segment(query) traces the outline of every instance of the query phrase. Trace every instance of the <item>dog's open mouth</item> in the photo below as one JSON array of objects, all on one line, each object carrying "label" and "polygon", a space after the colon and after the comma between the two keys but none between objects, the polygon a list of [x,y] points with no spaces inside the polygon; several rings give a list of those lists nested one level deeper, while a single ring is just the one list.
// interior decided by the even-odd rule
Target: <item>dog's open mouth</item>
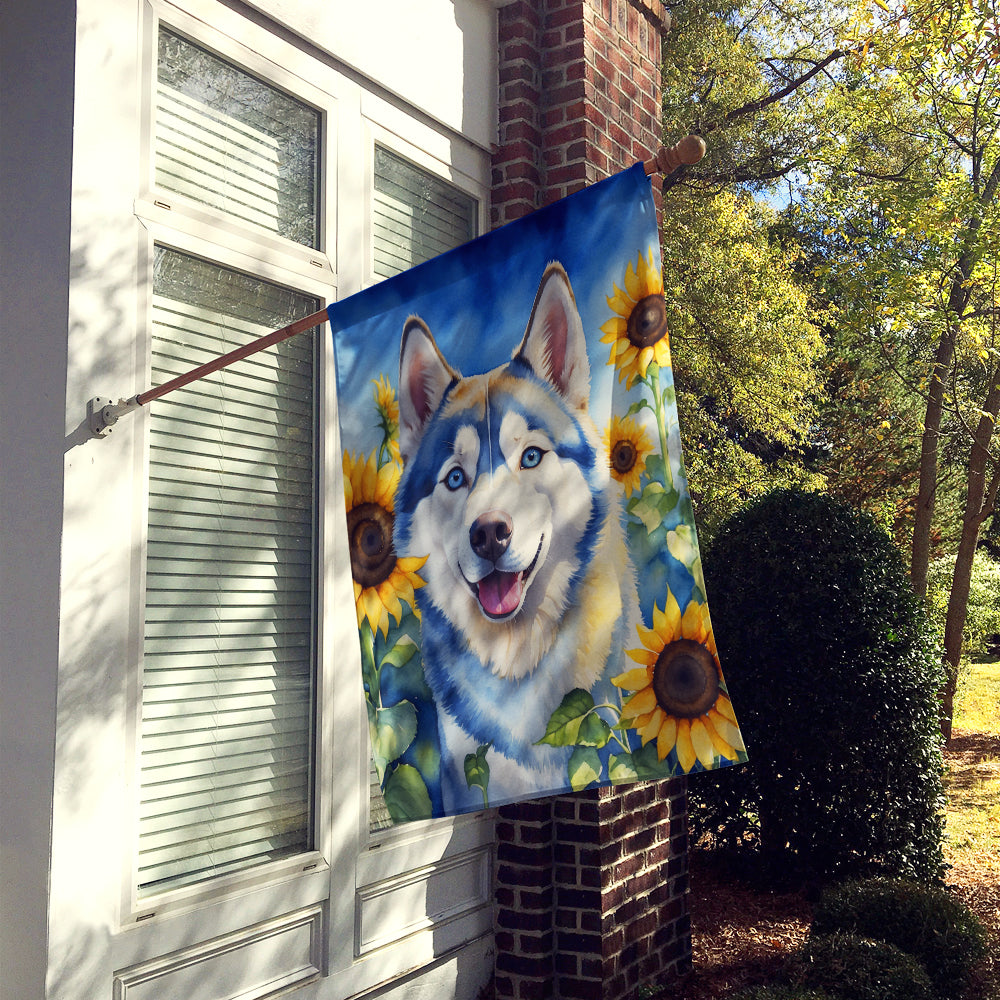
[{"label": "dog's open mouth", "polygon": [[531,564],[524,570],[513,572],[496,569],[471,586],[483,611],[489,618],[498,620],[503,619],[515,613],[521,605],[528,581],[533,571],[542,547],[542,538]]},{"label": "dog's open mouth", "polygon": [[524,571],[515,573],[495,570],[477,583],[477,596],[480,604],[485,613],[492,618],[502,618],[512,613],[519,607],[523,591]]}]

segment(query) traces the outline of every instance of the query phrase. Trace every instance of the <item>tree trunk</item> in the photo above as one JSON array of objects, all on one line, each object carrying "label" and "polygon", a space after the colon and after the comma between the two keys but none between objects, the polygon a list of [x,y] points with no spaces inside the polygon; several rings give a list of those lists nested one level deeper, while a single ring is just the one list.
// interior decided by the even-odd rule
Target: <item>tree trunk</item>
[{"label": "tree trunk", "polygon": [[937,484],[937,464],[938,446],[944,399],[944,378],[952,362],[955,346],[955,329],[950,322],[936,350],[928,392],[921,444],[918,491],[912,539],[910,577],[915,592],[922,598],[926,596],[927,580],[930,556],[930,543]]},{"label": "tree trunk", "polygon": [[[983,521],[992,514],[1000,478],[1000,469],[990,456],[989,449],[1000,404],[1000,387],[994,374],[974,436],[969,460],[966,498],[960,539],[950,593],[944,633],[944,663],[947,676],[941,696],[941,725],[943,737],[947,740],[951,737],[954,704],[974,559]],[[991,480],[986,480],[991,464],[995,467]]]},{"label": "tree trunk", "polygon": [[[992,205],[1000,187],[1000,158],[993,165],[989,178],[981,190],[977,187],[977,205],[966,226],[961,254],[956,263],[956,272],[950,287],[946,315],[947,328],[938,345],[931,374],[921,447],[919,484],[912,540],[910,578],[915,591],[922,597],[926,596],[927,578],[930,554],[930,544],[937,480],[937,456],[944,397],[944,379],[953,361],[957,332],[970,298],[969,281],[972,271],[975,246],[987,208]],[[982,152],[974,159],[974,171],[977,178]]]}]

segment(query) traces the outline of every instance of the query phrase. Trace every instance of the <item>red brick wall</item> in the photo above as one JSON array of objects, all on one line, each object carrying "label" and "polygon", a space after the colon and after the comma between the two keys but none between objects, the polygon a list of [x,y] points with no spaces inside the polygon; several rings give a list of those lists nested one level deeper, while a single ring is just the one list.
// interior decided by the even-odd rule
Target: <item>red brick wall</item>
[{"label": "red brick wall", "polygon": [[661,130],[659,116],[661,39],[667,17],[661,0],[517,0],[499,9],[499,135],[493,162],[492,224],[498,226],[652,155],[660,144]]},{"label": "red brick wall", "polygon": [[497,825],[495,996],[520,1000],[579,998],[583,1000],[622,1000],[643,984],[664,982],[690,969],[690,925],[688,911],[686,784],[683,778],[549,798],[500,808]]},{"label": "red brick wall", "polygon": [[[687,820],[685,779],[579,793],[503,807],[497,821],[495,996],[515,1000],[622,1000],[644,984],[679,975],[690,967],[690,927],[687,909]],[[492,223],[497,227],[652,155],[660,144],[660,50],[667,17],[661,0],[515,0],[499,9],[499,136],[493,160]]]}]

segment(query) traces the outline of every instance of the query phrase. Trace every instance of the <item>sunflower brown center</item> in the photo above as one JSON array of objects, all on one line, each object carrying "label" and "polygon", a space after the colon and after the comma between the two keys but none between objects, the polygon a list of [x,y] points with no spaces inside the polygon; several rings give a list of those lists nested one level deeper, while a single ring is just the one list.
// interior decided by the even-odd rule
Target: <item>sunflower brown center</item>
[{"label": "sunflower brown center", "polygon": [[645,297],[636,303],[629,316],[627,323],[627,333],[629,341],[637,348],[650,347],[662,338],[667,332],[665,303],[662,294],[653,294]]},{"label": "sunflower brown center", "polygon": [[669,714],[679,718],[693,719],[704,714],[715,704],[719,694],[719,674],[715,659],[709,650],[700,643],[689,639],[678,639],[666,645],[659,655],[654,668],[652,685],[658,704]]},{"label": "sunflower brown center", "polygon": [[638,455],[634,443],[626,439],[614,442],[611,451],[611,462],[613,470],[621,476],[631,471],[637,461]]},{"label": "sunflower brown center", "polygon": [[396,557],[392,541],[393,521],[392,515],[376,502],[365,502],[353,508],[347,515],[350,554],[353,578],[363,587],[375,587],[390,577],[395,565]]}]

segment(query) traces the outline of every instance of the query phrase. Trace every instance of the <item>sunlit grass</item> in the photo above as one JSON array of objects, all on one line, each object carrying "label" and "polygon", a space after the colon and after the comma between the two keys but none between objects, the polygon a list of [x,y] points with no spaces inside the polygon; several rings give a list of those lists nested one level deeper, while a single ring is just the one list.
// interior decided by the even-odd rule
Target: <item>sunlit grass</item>
[{"label": "sunlit grass", "polygon": [[974,664],[963,676],[956,703],[947,787],[947,832],[946,853],[951,864],[976,863],[1000,874],[1000,662]]},{"label": "sunlit grass", "polygon": [[982,663],[975,663],[962,674],[957,693],[954,727],[964,731],[979,732],[1000,736],[1000,661]]}]

